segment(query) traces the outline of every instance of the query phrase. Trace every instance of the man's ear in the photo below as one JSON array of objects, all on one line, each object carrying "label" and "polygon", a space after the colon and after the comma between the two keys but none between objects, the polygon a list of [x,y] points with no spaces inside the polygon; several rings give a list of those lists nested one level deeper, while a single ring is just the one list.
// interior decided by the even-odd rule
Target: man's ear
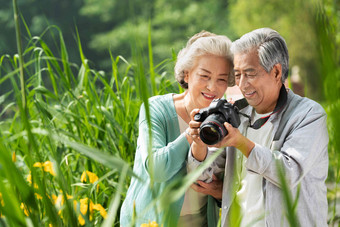
[{"label": "man's ear", "polygon": [[274,65],[272,71],[272,72],[274,75],[275,79],[279,81],[280,82],[281,82],[282,72],[282,65],[278,63]]}]

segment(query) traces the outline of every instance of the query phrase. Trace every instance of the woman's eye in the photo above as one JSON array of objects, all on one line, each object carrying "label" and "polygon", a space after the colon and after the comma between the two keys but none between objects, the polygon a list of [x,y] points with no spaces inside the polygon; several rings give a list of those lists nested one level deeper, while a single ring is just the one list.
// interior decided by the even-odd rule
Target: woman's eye
[{"label": "woman's eye", "polygon": [[202,78],[208,78],[208,76],[206,75],[201,75]]}]

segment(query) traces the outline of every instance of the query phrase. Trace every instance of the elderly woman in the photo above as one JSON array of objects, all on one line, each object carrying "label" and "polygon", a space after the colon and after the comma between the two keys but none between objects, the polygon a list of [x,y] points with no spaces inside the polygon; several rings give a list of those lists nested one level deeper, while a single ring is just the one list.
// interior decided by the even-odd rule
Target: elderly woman
[{"label": "elderly woman", "polygon": [[150,221],[156,221],[164,226],[207,226],[216,221],[216,215],[210,215],[208,204],[208,196],[196,192],[190,188],[177,202],[169,204],[170,212],[166,215],[158,210],[160,205],[156,203],[152,208],[148,207],[156,197],[162,193],[165,187],[175,179],[184,176],[187,171],[186,161],[192,141],[191,136],[186,131],[191,120],[190,114],[193,110],[207,107],[213,99],[222,98],[229,84],[233,82],[232,65],[232,55],[230,51],[231,41],[225,36],[217,35],[203,31],[191,37],[185,48],[179,52],[175,68],[176,79],[185,90],[182,94],[169,94],[152,97],[149,101],[151,118],[153,171],[154,181],[152,191],[150,187],[150,177],[148,143],[149,133],[144,104],[141,108],[139,120],[139,134],[134,165],[134,171],[144,181],[142,182],[133,177],[125,199],[121,208],[120,221],[121,226],[130,226],[132,221],[137,227]]}]

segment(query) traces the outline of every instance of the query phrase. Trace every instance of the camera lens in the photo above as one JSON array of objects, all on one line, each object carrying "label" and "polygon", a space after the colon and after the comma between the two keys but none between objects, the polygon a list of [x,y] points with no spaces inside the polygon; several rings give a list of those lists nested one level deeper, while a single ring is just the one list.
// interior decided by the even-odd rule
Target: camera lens
[{"label": "camera lens", "polygon": [[202,127],[200,133],[200,137],[203,142],[209,145],[212,145],[217,143],[220,139],[220,135],[217,130],[215,125],[214,125],[209,124]]},{"label": "camera lens", "polygon": [[225,121],[224,117],[220,114],[212,114],[203,122],[200,128],[200,137],[203,142],[208,145],[213,145],[217,143],[222,140],[222,138],[226,136],[227,135],[227,131],[224,126],[223,124]]}]

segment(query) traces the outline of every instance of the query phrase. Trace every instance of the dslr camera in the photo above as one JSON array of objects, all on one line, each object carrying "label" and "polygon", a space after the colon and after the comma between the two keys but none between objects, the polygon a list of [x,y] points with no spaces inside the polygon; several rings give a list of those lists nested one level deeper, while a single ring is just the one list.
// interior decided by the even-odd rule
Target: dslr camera
[{"label": "dslr camera", "polygon": [[224,122],[230,123],[233,127],[237,128],[240,124],[240,119],[238,113],[238,108],[224,99],[214,99],[209,106],[209,107],[201,109],[194,117],[194,120],[202,123],[200,127],[200,137],[203,142],[208,145],[213,145],[217,143],[223,139],[228,133],[227,129],[224,126]]}]

